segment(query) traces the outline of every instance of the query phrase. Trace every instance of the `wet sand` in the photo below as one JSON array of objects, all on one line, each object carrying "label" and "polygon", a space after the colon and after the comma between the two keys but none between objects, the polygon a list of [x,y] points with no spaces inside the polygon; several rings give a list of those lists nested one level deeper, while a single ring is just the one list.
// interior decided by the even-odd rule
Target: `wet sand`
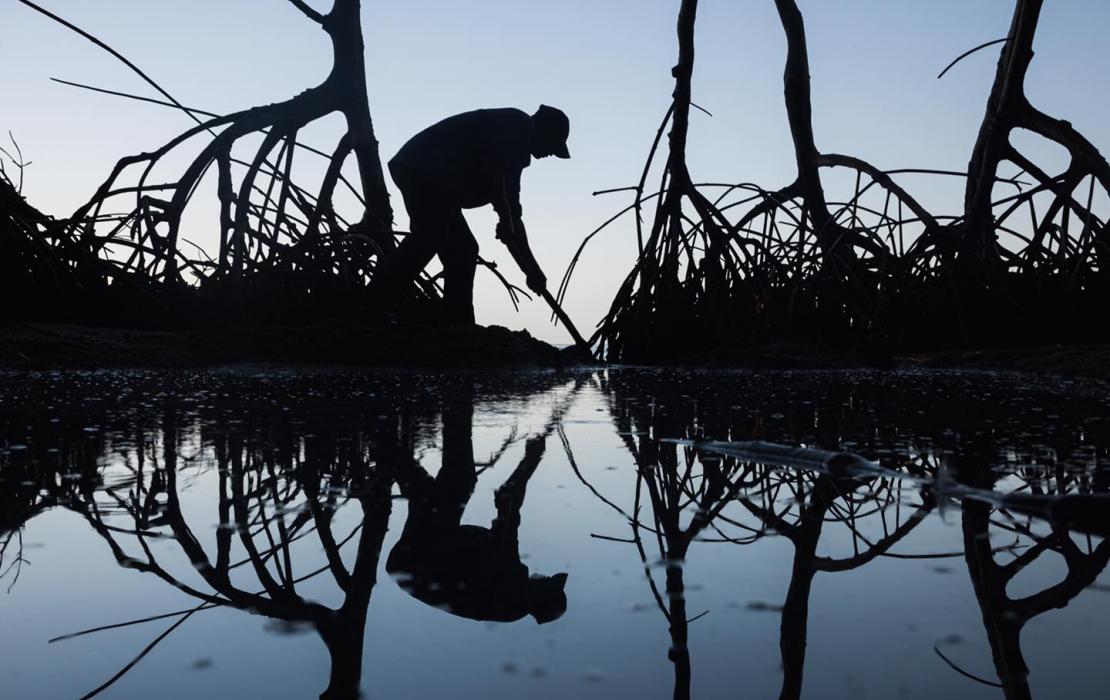
[{"label": "wet sand", "polygon": [[[309,326],[279,326],[170,331],[142,330],[45,323],[22,323],[0,326],[0,369],[38,369],[143,367],[148,368],[199,367],[239,363],[268,363],[379,367],[436,368],[562,367],[576,363],[568,353],[531,336],[527,331],[513,331],[500,326],[431,327],[414,324],[353,324],[343,321],[329,321]],[[756,348],[697,352],[677,365],[689,368],[788,369],[832,369],[917,367],[1012,371],[1065,376],[1110,379],[1110,345],[1063,345],[1043,347],[949,351],[881,356],[842,353],[815,345],[779,344]]]},{"label": "wet sand", "polygon": [[146,368],[198,367],[238,363],[268,363],[430,368],[554,367],[568,364],[558,349],[521,331],[512,331],[500,326],[457,326],[435,327],[399,324],[365,325],[338,321],[302,326],[232,327],[202,330],[156,331],[55,324],[24,323],[0,326],[0,367],[8,369],[95,368],[141,367]]}]

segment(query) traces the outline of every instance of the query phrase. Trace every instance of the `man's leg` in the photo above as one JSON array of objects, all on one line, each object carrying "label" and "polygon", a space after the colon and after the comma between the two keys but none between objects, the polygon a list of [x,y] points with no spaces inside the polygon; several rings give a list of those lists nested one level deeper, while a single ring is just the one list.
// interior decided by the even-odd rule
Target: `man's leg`
[{"label": "man's leg", "polygon": [[405,236],[397,250],[382,263],[371,285],[386,298],[387,303],[400,299],[408,299],[412,283],[435,255],[444,230],[450,224],[447,216],[450,210],[440,204],[434,192],[420,178],[410,175],[407,171],[390,169],[394,180],[400,190],[410,219],[410,233]]},{"label": "man's leg", "polygon": [[[436,242],[433,236],[421,231],[419,226],[412,224],[410,233],[404,237],[394,256],[388,260],[382,272],[383,278],[381,284],[383,289],[393,298],[400,296],[407,299],[410,285],[436,254]],[[417,218],[410,211],[410,218]]]},{"label": "man's leg", "polygon": [[447,227],[439,249],[439,255],[444,267],[445,282],[444,287],[445,303],[450,320],[461,323],[474,323],[475,317],[473,303],[473,285],[479,247],[460,209],[456,209],[449,214]]},{"label": "man's leg", "polygon": [[491,532],[498,547],[504,552],[516,554],[518,550],[518,531],[521,521],[521,512],[526,494],[527,485],[541,462],[546,448],[546,436],[541,434],[528,438],[525,443],[525,454],[516,468],[506,481],[495,492],[495,505],[497,514],[491,525]]},{"label": "man's leg", "polygon": [[446,526],[459,527],[466,506],[476,488],[477,476],[473,444],[474,390],[472,380],[464,378],[460,384],[451,388],[445,398],[442,415],[442,465],[435,478],[434,495],[434,505],[437,510],[439,522]]}]

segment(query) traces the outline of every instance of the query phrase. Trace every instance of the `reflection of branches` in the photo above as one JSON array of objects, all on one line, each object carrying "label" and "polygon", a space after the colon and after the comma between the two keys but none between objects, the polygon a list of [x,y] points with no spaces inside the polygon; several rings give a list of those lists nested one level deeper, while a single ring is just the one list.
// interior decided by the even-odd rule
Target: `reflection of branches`
[{"label": "reflection of branches", "polygon": [[[794,570],[783,613],[781,641],[785,679],[782,697],[800,697],[805,645],[805,629],[809,592],[814,575],[819,571],[847,571],[888,553],[889,548],[912,530],[933,507],[934,496],[962,499],[965,556],[985,619],[1000,678],[1009,698],[1029,697],[1026,668],[1020,650],[1019,632],[1027,620],[1052,608],[1061,607],[1095,580],[1110,559],[1110,547],[1106,540],[1083,551],[1073,540],[1068,525],[1100,533],[1105,530],[1105,502],[1093,497],[1067,493],[1069,479],[1058,481],[1058,493],[1043,494],[1038,482],[1042,475],[1028,474],[1032,481],[1017,490],[1030,493],[1001,493],[980,483],[993,472],[986,463],[959,470],[973,484],[953,483],[943,468],[940,479],[922,480],[915,464],[906,479],[923,484],[922,502],[908,518],[890,530],[883,519],[884,536],[872,542],[860,534],[855,523],[860,511],[852,503],[852,494],[869,482],[865,498],[872,499],[899,479],[896,473],[852,455],[811,450],[788,450],[788,454],[803,452],[812,458],[812,471],[818,474],[809,495],[790,500],[802,509],[796,519],[788,520],[783,514],[743,499],[744,506],[795,545]],[[1063,581],[1038,593],[1015,601],[1006,596],[1006,585],[1022,570],[1048,550],[1062,554],[1069,572]],[[844,522],[853,532],[854,555],[837,559],[816,556],[817,541],[826,522]],[[1032,542],[1032,546],[991,547],[988,529],[993,524]],[[1010,510],[1050,519],[1051,534],[1047,537],[1035,535],[1030,522],[1019,523]],[[963,670],[935,647],[935,651],[952,669],[979,682],[995,685]],[[1025,549],[1006,565],[995,564],[994,555],[1000,551],[1015,552]],[[1002,514],[1009,522],[992,522],[991,512]],[[966,445],[961,455],[975,455],[975,445]],[[942,464],[926,458],[936,472]],[[864,542],[868,549],[859,551],[858,542]],[[846,510],[836,505],[841,501],[849,505]]]},{"label": "reflection of branches", "polygon": [[478,467],[478,473],[495,466],[508,449],[519,440],[517,426],[514,425],[510,432],[503,441],[499,448],[493,452],[487,460],[480,462],[476,462],[476,467]]},{"label": "reflection of branches", "polygon": [[[754,486],[752,467],[732,458],[705,454],[688,445],[662,440],[660,436],[687,436],[695,422],[688,416],[676,416],[637,404],[622,406],[618,397],[610,395],[614,427],[632,456],[637,469],[633,504],[631,514],[604,495],[583,475],[576,462],[565,434],[561,436],[568,460],[577,477],[600,500],[624,517],[631,527],[631,540],[609,539],[632,542],[637,549],[653,598],[668,624],[671,643],[668,657],[674,666],[675,682],[673,694],[676,699],[689,698],[692,672],[689,648],[689,623],[709,613],[703,612],[690,619],[687,609],[684,566],[691,545],[708,529],[713,528],[726,541],[741,541],[723,534],[714,522],[720,518],[734,522],[721,514],[734,500],[741,489]],[[662,588],[656,580],[644,540],[644,532],[654,535],[654,543],[664,568],[664,580]],[[645,493],[651,516],[650,525],[640,519]]]},{"label": "reflection of branches", "polygon": [[[21,528],[0,535],[0,583],[10,575],[11,579],[6,592],[11,592],[18,580],[22,570],[22,565],[28,561],[23,557],[23,541]],[[15,547],[8,564],[5,568],[5,561],[9,554],[8,550],[15,540]]]},{"label": "reflection of branches", "polygon": [[[1008,562],[1009,571],[1022,569],[1045,552],[1062,551],[1071,572],[1065,581],[1021,603],[1034,611],[1061,605],[1097,575],[1104,563],[1089,537],[1085,548],[1079,532],[1101,537],[1107,527],[1104,470],[1100,470],[1102,436],[1084,438],[1071,431],[1023,421],[1013,435],[993,429],[1001,413],[975,414],[948,399],[950,386],[928,416],[908,419],[897,411],[898,403],[880,400],[859,382],[830,387],[808,377],[804,382],[787,375],[725,383],[715,376],[696,388],[675,386],[674,374],[623,372],[600,376],[617,436],[624,444],[636,467],[635,486],[623,500],[603,486],[566,448],[573,471],[591,493],[631,526],[632,536],[612,532],[595,538],[634,545],[644,567],[651,595],[670,627],[677,697],[687,697],[690,681],[689,614],[681,574],[692,542],[748,544],[773,533],[792,544],[793,563],[782,611],[780,641],[784,674],[782,698],[800,697],[806,658],[808,607],[814,579],[821,573],[856,571],[880,558],[911,560],[969,557],[964,547],[917,550],[908,545],[937,506],[983,504],[993,519],[988,526],[1006,534],[1002,540],[979,539],[980,557]],[[953,457],[975,453],[985,439],[986,459],[960,470]],[[882,455],[878,462],[841,450]],[[1050,536],[1041,535],[1045,521],[1056,523]],[[684,536],[701,523],[702,533],[687,541]],[[1046,443],[1031,447],[1030,433]],[[776,424],[762,419],[775,410]],[[999,480],[980,483],[983,474]]]},{"label": "reflection of branches", "polygon": [[[635,544],[654,600],[668,622],[671,641],[669,657],[675,668],[675,698],[689,698],[691,679],[689,624],[709,611],[689,617],[683,573],[692,542],[749,544],[774,531],[795,546],[793,573],[783,612],[781,645],[785,678],[782,697],[799,697],[802,682],[809,594],[814,576],[820,571],[841,572],[859,568],[887,554],[919,525],[933,508],[933,498],[925,495],[908,507],[907,488],[924,481],[935,466],[911,461],[896,472],[845,454],[783,448],[769,443],[709,443],[699,439],[706,433],[723,427],[705,422],[694,406],[680,411],[671,406],[623,400],[618,392],[609,392],[614,428],[635,462],[637,470],[633,506],[626,509],[596,488],[580,470],[565,439],[564,446],[575,474],[597,498],[629,521],[632,539],[600,538]],[[851,534],[851,551],[843,556],[817,556],[817,547],[823,533],[834,524],[846,528]],[[662,587],[657,581],[648,552],[652,535],[666,574]],[[641,518],[644,500],[651,511],[651,518]],[[793,460],[775,462],[772,458],[786,454]]]},{"label": "reflection of branches", "polygon": [[67,503],[92,489],[101,480],[101,467],[97,455],[105,446],[100,438],[83,434],[83,440],[70,440],[67,434],[74,426],[33,416],[22,416],[8,423],[4,415],[0,420],[0,442],[5,448],[0,451],[0,581],[8,580],[7,591],[11,591],[19,580],[24,565],[30,563],[23,555],[24,547],[22,529],[31,519],[57,505]]},{"label": "reflection of branches", "polygon": [[[662,444],[645,438],[640,444],[637,480],[637,502],[640,497],[641,485],[646,489],[655,525],[656,539],[665,569],[665,588],[668,606],[663,611],[669,624],[672,641],[669,657],[675,666],[676,681],[674,694],[675,698],[688,698],[690,693],[691,667],[688,645],[688,623],[683,568],[691,544],[733,498],[744,481],[736,473],[740,468],[735,461],[704,458],[697,459],[693,449],[672,444]],[[648,576],[652,576],[639,535],[639,521],[633,519],[633,534]],[[683,511],[689,507],[693,512],[685,528],[681,523]],[[700,474],[694,469],[695,462],[700,462]],[[651,587],[659,599],[653,578]]]},{"label": "reflection of branches", "polygon": [[[800,474],[785,474],[782,478],[791,480],[803,488],[787,502],[787,509],[797,508],[797,516],[789,522],[782,513],[754,503],[746,498],[740,500],[750,512],[793,544],[795,550],[791,578],[783,608],[780,643],[783,663],[784,681],[780,698],[798,698],[801,694],[807,632],[809,598],[813,580],[818,572],[845,572],[862,566],[887,552],[922,522],[933,506],[933,500],[925,497],[905,519],[888,531],[884,514],[901,495],[897,486],[889,482],[873,484],[863,500],[881,504],[873,513],[883,513],[884,537],[869,542],[861,533],[857,515],[852,504],[853,496],[865,483],[821,475],[810,481]],[[815,553],[823,531],[828,523],[842,523],[852,532],[854,553],[850,556],[840,558],[820,557]],[[838,505],[842,502],[849,504],[846,512]],[[864,542],[864,550],[859,548],[859,541]]]},{"label": "reflection of branches", "polygon": [[[1033,618],[1055,608],[1062,608],[1097,578],[1110,561],[1110,540],[1103,540],[1095,547],[1083,551],[1075,544],[1068,531],[1057,526],[1046,536],[1036,538],[1034,545],[1007,564],[999,564],[990,550],[989,538],[991,506],[984,503],[965,502],[962,518],[968,568],[981,610],[997,673],[1008,698],[1029,698],[1028,669],[1021,650],[1020,635],[1026,623]],[[1067,569],[1064,579],[1034,594],[1017,599],[1010,598],[1005,590],[1009,582],[1046,551],[1056,552],[1064,558]]]},{"label": "reflection of branches", "polygon": [[[67,637],[168,618],[178,618],[136,657],[88,697],[109,688],[155,646],[197,612],[220,606],[235,608],[286,622],[310,624],[318,631],[332,656],[331,677],[323,698],[357,698],[360,679],[366,610],[376,578],[377,563],[389,516],[391,479],[384,465],[372,469],[373,447],[360,441],[341,441],[326,435],[305,438],[303,460],[290,435],[262,441],[232,433],[210,436],[217,468],[217,508],[221,518],[214,556],[209,554],[192,529],[180,496],[177,415],[170,410],[163,419],[161,459],[148,463],[139,449],[134,481],[125,495],[112,488],[104,491],[115,508],[106,510],[92,497],[72,503],[108,545],[121,566],[149,573],[202,602],[192,609],[86,630]],[[173,537],[205,586],[190,584],[159,562],[148,542],[153,537]],[[344,596],[336,609],[300,597],[297,584],[328,572]],[[294,571],[295,558],[290,545],[314,531],[325,554],[326,565],[299,576]],[[342,504],[341,491],[361,505],[362,522],[340,539],[333,530],[333,515]],[[232,581],[232,571],[243,567],[250,569],[259,587],[248,589]],[[357,537],[353,568],[345,566],[340,548]],[[247,556],[234,562],[232,549],[241,549]],[[127,541],[138,547],[138,553],[128,552]],[[119,519],[132,523],[121,528]]]},{"label": "reflection of branches", "polygon": [[[962,526],[967,566],[981,611],[997,674],[1007,699],[1032,698],[1028,682],[1029,671],[1021,649],[1021,631],[1030,620],[1052,609],[1064,607],[1084,589],[1093,583],[1110,562],[1110,539],[1103,539],[1095,546],[1088,537],[1083,549],[1073,539],[1071,531],[1058,523],[1051,523],[1047,534],[1038,534],[1030,517],[1022,522],[1008,511],[981,500],[965,500],[962,507]],[[1063,579],[1035,593],[1018,598],[1011,598],[1006,589],[1011,581],[1046,552],[1054,552],[1063,558],[1066,569]],[[991,526],[1015,533],[1032,545],[1007,563],[998,563],[990,544]],[[990,474],[989,470],[977,470],[982,475]],[[1002,520],[993,520],[994,515],[1000,515]]]},{"label": "reflection of branches", "polygon": [[[983,449],[971,443],[949,461],[966,462],[958,472],[972,484],[954,482],[946,474],[948,466],[925,456],[923,463],[942,473],[939,479],[922,480],[917,465],[910,465],[908,479],[923,484],[922,502],[908,518],[890,530],[883,519],[884,537],[872,542],[858,532],[855,521],[860,510],[850,505],[851,494],[879,474],[878,486],[874,482],[864,495],[868,500],[887,487],[882,481],[899,481],[895,473],[849,454],[794,450],[827,458],[814,461],[817,477],[808,497],[790,499],[802,508],[797,518],[789,521],[783,514],[743,499],[745,506],[795,545],[794,570],[783,613],[781,640],[785,678],[782,697],[800,697],[805,645],[805,626],[809,590],[816,571],[848,571],[883,555],[919,523],[933,506],[934,497],[961,499],[964,528],[964,554],[983,613],[1000,680],[1008,698],[1028,698],[1027,671],[1020,647],[1020,630],[1029,619],[1068,602],[1095,580],[1110,560],[1110,544],[1104,539],[1095,547],[1088,536],[1085,551],[1072,539],[1073,529],[1102,534],[1106,530],[1105,500],[1071,492],[1086,486],[1059,473],[1054,494],[1042,491],[1043,474],[1028,469],[1027,482],[1012,493],[997,492],[988,481],[996,478],[989,465],[974,457]],[[1015,600],[1008,597],[1005,589],[1013,578],[1048,550],[1062,555],[1069,571],[1062,581],[1038,593]],[[834,559],[815,556],[820,531],[826,522],[843,522],[852,530],[855,553],[850,557]],[[1018,541],[1006,547],[992,547],[989,530],[992,525],[1018,536]],[[986,685],[999,685],[964,671],[935,646],[936,654],[959,673]],[[1033,527],[1034,517],[1045,518],[1051,527],[1048,536],[1037,535]],[[1003,566],[993,559],[999,552],[1020,553]],[[850,503],[846,511],[837,506],[838,500]],[[869,547],[862,552],[857,548],[860,541]],[[1032,542],[1027,547],[1018,543],[1022,538]],[[1026,513],[1023,523],[1013,513]],[[832,466],[841,474],[831,473],[824,467]],[[1005,520],[992,520],[993,512]]]}]

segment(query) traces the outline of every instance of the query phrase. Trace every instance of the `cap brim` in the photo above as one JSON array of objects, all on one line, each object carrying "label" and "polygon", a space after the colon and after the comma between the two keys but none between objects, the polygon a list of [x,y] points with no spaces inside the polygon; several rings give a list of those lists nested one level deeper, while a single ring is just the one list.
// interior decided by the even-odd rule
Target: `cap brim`
[{"label": "cap brim", "polygon": [[559,158],[564,159],[569,159],[570,157],[567,145],[564,143],[559,146],[553,151],[553,155]]}]

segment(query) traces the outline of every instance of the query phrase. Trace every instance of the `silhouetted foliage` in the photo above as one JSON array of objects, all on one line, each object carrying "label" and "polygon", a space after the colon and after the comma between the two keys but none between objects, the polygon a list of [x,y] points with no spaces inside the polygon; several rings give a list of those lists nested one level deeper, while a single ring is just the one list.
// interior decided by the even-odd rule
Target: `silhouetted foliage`
[{"label": "silhouetted foliage", "polygon": [[[332,314],[365,310],[370,298],[364,293],[380,257],[395,247],[393,217],[368,105],[360,0],[335,0],[330,11],[322,14],[299,0],[288,0],[328,36],[333,48],[333,65],[322,82],[287,100],[221,116],[185,106],[129,60],[97,38],[29,0],[19,0],[108,51],[158,91],[166,101],[137,98],[179,109],[197,124],[152,151],[121,158],[90,200],[68,218],[47,222],[11,198],[7,184],[0,190],[0,211],[28,231],[24,248],[51,246],[51,255],[16,249],[18,265],[27,268],[53,266],[73,283],[60,294],[65,303],[87,293],[103,304],[104,288],[133,280],[141,285],[154,306],[134,314],[162,324],[229,318],[309,317],[325,308]],[[215,170],[219,217],[211,226],[220,233],[214,257],[182,236],[182,219],[206,175]],[[298,142],[298,135],[308,126],[335,113],[343,117],[346,129],[329,153]],[[322,158],[328,167],[316,187],[299,181],[297,163],[304,158]],[[360,202],[361,213],[349,219],[339,212],[335,197],[340,186]],[[179,174],[165,173],[164,161],[178,157],[197,141],[204,141]],[[432,280],[418,279],[417,299],[434,304],[440,293]],[[77,320],[97,320],[92,303],[68,316]],[[41,272],[25,292],[52,291]],[[357,167],[357,182],[348,181],[343,167],[352,155]],[[135,96],[90,88],[126,97]]]},{"label": "silhouetted foliage", "polygon": [[[592,233],[583,244],[626,212],[635,214],[639,256],[592,339],[600,356],[617,361],[676,362],[712,347],[757,345],[779,340],[822,341],[842,348],[873,352],[944,347],[1102,340],[1107,336],[1098,320],[1108,308],[1106,215],[1098,213],[1110,189],[1106,159],[1066,122],[1044,116],[1024,99],[1023,82],[1042,0],[1017,0],[1011,34],[1005,43],[980,136],[966,173],[915,169],[883,170],[856,157],[820,152],[815,144],[804,20],[795,0],[774,0],[788,44],[783,92],[799,175],[788,186],[771,190],[755,184],[695,184],[686,166],[685,147],[689,123],[697,0],[683,0],[678,15],[679,54],[673,99],[636,186],[598,193],[632,190],[635,201]],[[905,174],[967,179],[966,207],[958,216],[930,212],[894,178]],[[1066,147],[1072,162],[1060,176],[1049,175],[1015,149],[1007,138],[1015,128],[1025,128]],[[854,172],[854,188],[843,202],[829,200],[822,185],[821,169],[840,167]],[[649,190],[646,183],[668,124],[669,148],[658,192]],[[1021,170],[1015,177],[1000,177],[998,164],[1005,159]],[[646,241],[641,221],[644,207],[656,204]],[[564,295],[582,249],[567,270],[560,293]],[[996,195],[998,185],[1015,186],[1017,194]],[[1014,223],[1022,212],[1031,216],[1030,228]],[[1053,198],[1047,209],[1035,206],[1047,192]]]},{"label": "silhouetted foliage", "polygon": [[[680,0],[677,26],[678,50],[673,99],[634,187],[632,203],[585,240],[628,212],[635,216],[638,257],[588,344],[605,360],[675,363],[710,348],[759,345],[780,340],[818,341],[871,354],[944,347],[1102,341],[1108,336],[1100,318],[1110,306],[1110,243],[1104,206],[1110,191],[1110,167],[1097,148],[1067,123],[1033,108],[1023,92],[1042,0],[1016,0],[1009,35],[966,52],[940,74],[970,53],[1001,43],[1001,55],[983,122],[966,172],[882,168],[852,156],[820,151],[814,133],[805,22],[795,0],[774,0],[787,43],[783,93],[798,171],[794,182],[776,189],[749,183],[698,183],[687,167],[698,0]],[[298,0],[288,1],[331,39],[332,68],[322,82],[285,101],[219,116],[186,106],[116,50],[30,0],[19,0],[110,52],[166,99],[137,98],[180,110],[197,124],[150,152],[122,158],[87,203],[63,220],[45,216],[24,202],[9,173],[0,176],[0,291],[21,294],[26,303],[5,306],[8,318],[55,318],[160,325],[240,319],[311,318],[322,312],[360,316],[377,305],[368,287],[383,256],[396,247],[397,236],[370,114],[359,0],[336,0],[325,14]],[[182,220],[206,175],[215,171],[218,247],[211,255],[182,236]],[[900,181],[906,176],[959,177],[967,180],[962,212],[930,212]],[[1022,154],[1011,142],[1014,130],[1026,130],[1066,148],[1071,162],[1055,176]],[[344,119],[345,130],[331,150],[319,150],[297,141],[304,128],[335,113]],[[440,279],[421,276],[413,285],[409,312],[431,319],[440,315]],[[838,200],[827,195],[821,172],[832,167],[854,173],[852,191]],[[320,182],[305,182],[297,166],[305,158],[320,158],[326,169]],[[192,146],[198,150],[179,173],[166,174],[163,163]],[[577,251],[556,297],[543,294],[557,312],[582,250]],[[358,200],[358,213],[344,216],[336,200],[343,190]],[[343,167],[353,156],[358,176],[348,181]],[[647,185],[662,160],[658,189]],[[20,172],[24,161],[17,148],[11,167]],[[494,270],[513,298],[520,292]]]}]

